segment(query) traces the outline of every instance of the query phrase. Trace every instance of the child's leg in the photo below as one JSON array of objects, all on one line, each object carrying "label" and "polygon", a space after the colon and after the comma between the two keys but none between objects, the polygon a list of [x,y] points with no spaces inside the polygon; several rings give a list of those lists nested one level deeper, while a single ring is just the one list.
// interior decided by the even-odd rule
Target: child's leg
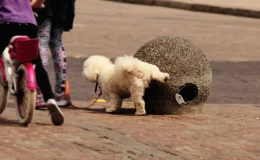
[{"label": "child's leg", "polygon": [[[37,59],[32,62],[36,64],[35,72],[36,74],[36,80],[39,87],[43,94],[44,99],[47,103],[47,107],[49,111],[51,118],[52,121],[54,125],[62,125],[64,122],[64,117],[61,111],[57,105],[55,99],[54,101],[54,96],[52,90],[49,78],[47,73],[43,66],[42,61],[40,55],[38,55]],[[32,28],[29,28],[30,25],[27,26],[25,25],[25,34],[31,38],[36,38],[37,36],[37,29],[36,27]]]},{"label": "child's leg", "polygon": [[[0,56],[1,56],[4,50],[7,46],[9,44],[10,40],[12,37],[13,36],[11,32],[14,28],[15,29],[17,28],[13,27],[14,26],[6,23],[2,24],[0,24],[1,37],[0,50]],[[7,31],[10,30],[9,32]]]},{"label": "child's leg", "polygon": [[[39,47],[39,54],[40,54],[43,65],[47,73],[48,68],[49,58],[48,59],[49,47],[50,38],[51,24],[51,20],[49,19],[47,19],[40,24],[39,24],[37,36],[38,37],[40,42]],[[37,96],[36,109],[38,108],[45,107],[46,105],[41,91],[38,86],[37,91]]]},{"label": "child's leg", "polygon": [[48,18],[39,25],[38,30],[37,36],[39,39],[40,43],[39,47],[39,51],[43,65],[47,73],[49,60],[48,56],[49,52],[50,35],[52,24],[51,25],[51,20]]},{"label": "child's leg", "polygon": [[54,101],[54,96],[52,90],[48,75],[46,71],[43,66],[40,56],[38,56],[34,63],[36,64],[35,72],[36,74],[36,79],[37,83],[43,94],[43,96],[46,103],[47,101],[47,107],[51,116],[52,121],[54,125],[62,125],[64,122],[64,117],[61,111],[57,105],[55,99]]},{"label": "child's leg", "polygon": [[47,102],[47,107],[49,111],[51,118],[52,121],[54,125],[62,125],[64,122],[64,117],[61,111],[57,105],[56,101],[54,100],[54,96],[52,90],[48,74],[45,69],[43,65],[42,60],[40,55],[40,53],[35,61],[36,66],[35,70],[37,83],[43,95],[44,101]]},{"label": "child's leg", "polygon": [[36,64],[35,71],[36,75],[36,79],[37,83],[43,94],[44,100],[45,101],[47,102],[47,100],[51,99],[55,98],[54,97],[51,86],[48,75],[42,64],[41,58],[39,55],[38,58],[33,62]]},{"label": "child's leg", "polygon": [[65,94],[66,80],[67,76],[66,73],[67,63],[66,56],[62,40],[63,27],[59,27],[55,26],[53,27],[52,27],[50,44],[50,48],[53,58],[55,71],[56,79],[56,83],[55,87],[56,97],[57,103],[62,106],[67,104],[70,103],[68,97],[67,98]]},{"label": "child's leg", "polygon": [[59,92],[57,93],[64,92],[65,90],[66,72],[67,63],[66,60],[66,56],[62,41],[62,37],[63,29],[62,27],[53,27],[51,33],[50,49],[53,57],[55,71],[56,79],[55,92]]}]

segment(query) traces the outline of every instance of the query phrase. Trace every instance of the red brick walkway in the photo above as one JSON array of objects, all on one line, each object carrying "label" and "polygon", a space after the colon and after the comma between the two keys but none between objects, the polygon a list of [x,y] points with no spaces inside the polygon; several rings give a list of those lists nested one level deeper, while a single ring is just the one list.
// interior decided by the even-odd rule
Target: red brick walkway
[{"label": "red brick walkway", "polygon": [[[0,138],[0,159],[6,160],[13,159],[25,160],[32,159],[36,160],[41,159],[57,159],[61,160],[82,159],[186,159],[188,160],[205,159],[211,160],[218,159],[241,159],[239,160],[251,159],[258,160],[260,155],[260,118],[260,107],[251,105],[212,105],[206,104],[203,115],[169,116],[152,115],[141,117],[133,116],[133,110],[130,103],[125,103],[122,113],[118,115],[105,114],[103,108],[109,105],[105,104],[97,104],[87,111],[68,109],[63,109],[66,119],[65,124],[59,128],[52,125],[49,117],[47,111],[37,111],[32,124],[28,127],[22,127],[17,124],[14,108],[10,107],[5,111],[0,120],[1,127]],[[82,102],[75,102],[76,105],[82,107],[89,105]]]}]

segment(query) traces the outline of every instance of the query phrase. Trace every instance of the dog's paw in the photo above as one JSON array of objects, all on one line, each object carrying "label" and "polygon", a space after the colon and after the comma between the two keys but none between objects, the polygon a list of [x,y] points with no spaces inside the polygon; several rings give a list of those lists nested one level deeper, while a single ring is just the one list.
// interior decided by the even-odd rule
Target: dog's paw
[{"label": "dog's paw", "polygon": [[135,114],[137,116],[142,116],[146,115],[146,111],[138,111],[140,112],[136,111]]},{"label": "dog's paw", "polygon": [[115,108],[111,107],[110,108],[106,108],[106,112],[109,113],[113,113],[119,111]]}]

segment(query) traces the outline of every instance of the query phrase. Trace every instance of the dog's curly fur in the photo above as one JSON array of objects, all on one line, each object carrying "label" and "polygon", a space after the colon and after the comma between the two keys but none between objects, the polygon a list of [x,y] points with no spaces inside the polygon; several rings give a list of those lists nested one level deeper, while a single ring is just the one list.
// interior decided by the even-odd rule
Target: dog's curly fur
[{"label": "dog's curly fur", "polygon": [[104,93],[108,95],[111,99],[111,107],[106,109],[106,112],[116,112],[120,107],[121,109],[123,99],[131,96],[133,102],[134,102],[136,109],[135,115],[146,115],[145,107],[145,103],[143,99],[145,89],[149,87],[149,83],[153,80],[163,83],[169,78],[169,74],[161,72],[157,66],[144,62],[135,58],[131,56],[125,56],[119,57],[115,59],[115,63],[112,63],[109,58],[99,55],[95,55],[90,57],[84,62],[82,75],[87,80],[93,83],[98,83]]}]

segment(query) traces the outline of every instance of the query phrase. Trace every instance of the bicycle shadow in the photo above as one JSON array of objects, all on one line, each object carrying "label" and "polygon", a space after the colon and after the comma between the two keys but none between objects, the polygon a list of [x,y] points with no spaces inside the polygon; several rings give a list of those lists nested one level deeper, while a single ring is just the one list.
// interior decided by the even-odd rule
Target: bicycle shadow
[{"label": "bicycle shadow", "polygon": [[0,126],[4,126],[19,127],[25,127],[27,126],[20,125],[18,121],[19,120],[11,120],[4,118],[0,118]]}]

